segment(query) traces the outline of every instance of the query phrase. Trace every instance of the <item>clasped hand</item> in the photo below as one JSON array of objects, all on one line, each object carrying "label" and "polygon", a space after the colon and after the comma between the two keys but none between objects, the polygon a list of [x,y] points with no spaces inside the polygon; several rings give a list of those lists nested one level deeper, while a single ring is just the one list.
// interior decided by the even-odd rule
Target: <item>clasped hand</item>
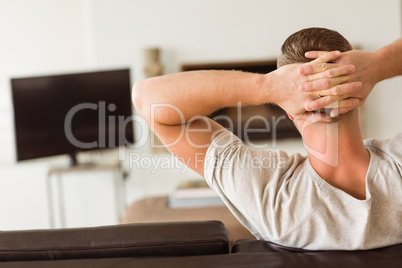
[{"label": "clasped hand", "polygon": [[279,77],[285,78],[283,80],[279,95],[281,96],[277,102],[288,114],[291,119],[295,119],[313,121],[325,121],[330,122],[332,118],[356,108],[362,104],[362,98],[357,97],[362,87],[362,83],[356,80],[353,74],[356,70],[355,66],[344,62],[340,61],[342,53],[338,51],[326,52],[319,52],[315,51],[306,53],[306,57],[315,58],[313,61],[303,64],[293,64],[284,66],[278,69]]}]

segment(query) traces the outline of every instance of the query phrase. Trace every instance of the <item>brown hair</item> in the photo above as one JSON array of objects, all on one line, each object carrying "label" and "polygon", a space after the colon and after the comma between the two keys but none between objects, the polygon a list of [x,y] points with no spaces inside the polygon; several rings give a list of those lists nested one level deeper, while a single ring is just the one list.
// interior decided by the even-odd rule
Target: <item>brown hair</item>
[{"label": "brown hair", "polygon": [[305,52],[312,51],[332,51],[337,50],[344,52],[352,49],[352,47],[348,41],[348,40],[336,31],[323,28],[313,27],[315,28],[309,28],[303,29],[289,36],[284,43],[281,48],[282,54],[278,59],[277,63],[278,67],[289,64],[295,63],[299,63],[308,62],[312,60],[304,57]]}]

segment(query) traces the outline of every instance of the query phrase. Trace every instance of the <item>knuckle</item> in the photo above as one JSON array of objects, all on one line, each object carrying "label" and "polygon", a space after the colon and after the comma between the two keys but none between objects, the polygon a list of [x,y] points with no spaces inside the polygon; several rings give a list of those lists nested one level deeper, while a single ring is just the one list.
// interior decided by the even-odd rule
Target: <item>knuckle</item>
[{"label": "knuckle", "polygon": [[358,91],[362,89],[362,84],[360,82],[356,82],[358,83],[355,83],[349,86],[351,87],[350,91],[351,89],[351,92],[356,91]]},{"label": "knuckle", "polygon": [[318,102],[315,102],[311,104],[311,110],[313,110],[313,111],[318,109],[319,105],[320,106]]},{"label": "knuckle", "polygon": [[330,68],[327,72],[328,77],[334,77],[334,71],[331,69]]},{"label": "knuckle", "polygon": [[344,108],[345,107],[353,107],[354,105],[354,100],[350,100],[346,102],[345,100]]},{"label": "knuckle", "polygon": [[354,92],[356,89],[354,85],[352,84],[353,85],[349,85],[348,89],[348,93]]},{"label": "knuckle", "polygon": [[333,86],[332,93],[335,95],[339,95],[341,91],[339,86],[335,86],[334,88]]},{"label": "knuckle", "polygon": [[353,86],[348,84],[344,84],[343,89],[344,94],[351,93],[355,91],[354,87]]},{"label": "knuckle", "polygon": [[344,114],[350,111],[351,109],[344,107],[346,108],[340,108],[340,113],[343,114]]},{"label": "knuckle", "polygon": [[311,71],[311,66],[307,64],[303,65],[302,69],[304,74],[308,74],[311,73],[312,69]]},{"label": "knuckle", "polygon": [[322,72],[323,71],[327,70],[328,67],[327,63],[323,63],[321,67],[322,68]]},{"label": "knuckle", "polygon": [[323,83],[322,81],[323,84],[324,89],[325,88],[329,88],[330,86],[330,81],[327,77],[327,79],[323,79]]}]

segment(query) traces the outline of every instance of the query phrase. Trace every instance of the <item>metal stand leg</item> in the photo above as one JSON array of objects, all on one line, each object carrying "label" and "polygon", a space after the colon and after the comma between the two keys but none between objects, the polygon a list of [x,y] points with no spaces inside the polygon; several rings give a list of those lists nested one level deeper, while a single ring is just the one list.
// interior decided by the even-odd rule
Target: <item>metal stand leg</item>
[{"label": "metal stand leg", "polygon": [[50,228],[55,228],[55,218],[53,202],[52,187],[52,175],[48,174],[47,177],[46,183],[47,187],[48,207],[49,213],[49,220]]},{"label": "metal stand leg", "polygon": [[57,182],[58,201],[59,208],[60,222],[60,227],[65,229],[66,225],[65,204],[64,195],[63,179],[61,175],[62,174],[59,174]]},{"label": "metal stand leg", "polygon": [[119,168],[114,171],[114,185],[115,205],[117,219],[120,219],[121,216],[124,211],[126,205],[125,186],[125,180],[124,175],[121,169]]},{"label": "metal stand leg", "polygon": [[[56,178],[57,201],[59,218],[60,220],[59,224],[61,228],[65,228],[66,227],[66,223],[65,208],[63,183],[61,174],[57,174]],[[55,199],[55,197],[53,194],[53,176],[49,174],[48,173],[46,185],[47,184],[48,205],[49,215],[49,220],[50,228],[54,229],[55,227],[56,229],[56,216],[54,203]]]}]

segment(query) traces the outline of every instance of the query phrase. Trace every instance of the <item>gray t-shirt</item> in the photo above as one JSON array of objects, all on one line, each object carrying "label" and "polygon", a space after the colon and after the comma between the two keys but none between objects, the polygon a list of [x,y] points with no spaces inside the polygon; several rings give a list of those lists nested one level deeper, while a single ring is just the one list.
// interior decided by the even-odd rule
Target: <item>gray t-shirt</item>
[{"label": "gray t-shirt", "polygon": [[402,243],[402,133],[390,140],[369,140],[364,142],[370,153],[370,162],[366,178],[366,200],[360,200],[329,184],[317,174],[306,157],[296,154],[288,156],[285,152],[253,149],[245,145],[233,134],[228,131],[216,137],[208,149],[205,160],[205,177],[210,186],[217,191],[230,210],[247,229],[259,239],[268,240],[281,245],[315,250],[319,249],[328,250],[336,249],[351,250],[377,248]]}]

